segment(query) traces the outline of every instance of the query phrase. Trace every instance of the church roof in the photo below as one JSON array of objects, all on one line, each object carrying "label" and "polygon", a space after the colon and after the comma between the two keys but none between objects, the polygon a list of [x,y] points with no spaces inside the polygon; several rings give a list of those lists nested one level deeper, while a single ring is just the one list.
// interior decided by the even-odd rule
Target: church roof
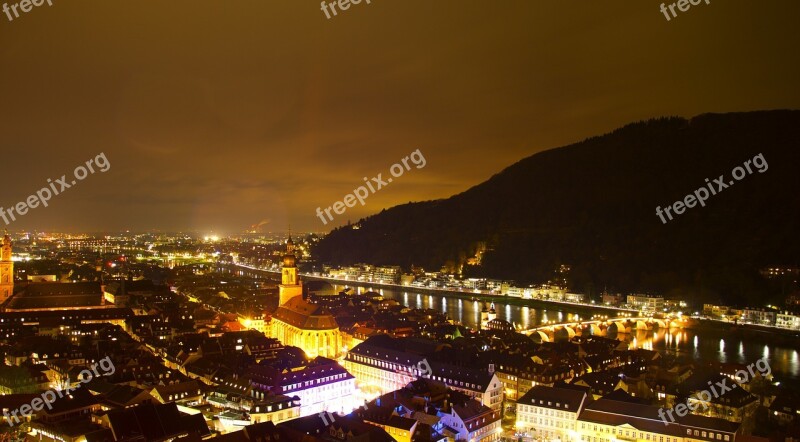
[{"label": "church roof", "polygon": [[8,305],[8,311],[44,309],[51,308],[56,309],[88,307],[101,307],[103,295],[100,284],[95,282],[58,283],[52,282],[22,284]]},{"label": "church roof", "polygon": [[295,296],[289,300],[283,305],[278,307],[273,316],[273,320],[277,320],[301,329],[308,330],[316,330],[337,329],[338,325],[334,317],[319,305],[309,303],[300,296]]}]

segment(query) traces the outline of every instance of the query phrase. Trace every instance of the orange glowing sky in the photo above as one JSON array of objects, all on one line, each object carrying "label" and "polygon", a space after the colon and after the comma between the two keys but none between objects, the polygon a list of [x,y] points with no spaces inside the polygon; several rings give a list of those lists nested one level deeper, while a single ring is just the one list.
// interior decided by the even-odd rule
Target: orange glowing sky
[{"label": "orange glowing sky", "polygon": [[[12,21],[0,14],[0,135],[4,185],[0,187],[0,206],[9,207],[102,151],[113,165],[108,172],[92,176],[8,226],[10,230],[32,229],[87,230],[193,229],[234,233],[269,218],[269,228],[323,231],[403,202],[449,197],[479,183],[525,156],[610,131],[629,122],[658,116],[800,107],[797,19],[800,5],[796,0],[704,2],[667,23],[656,1],[553,1],[371,0],[326,20],[318,1],[236,0],[52,1]],[[411,171],[325,227],[315,215],[315,208],[330,206],[363,182],[361,178],[387,172],[391,165],[418,148],[426,156],[426,168]]]}]

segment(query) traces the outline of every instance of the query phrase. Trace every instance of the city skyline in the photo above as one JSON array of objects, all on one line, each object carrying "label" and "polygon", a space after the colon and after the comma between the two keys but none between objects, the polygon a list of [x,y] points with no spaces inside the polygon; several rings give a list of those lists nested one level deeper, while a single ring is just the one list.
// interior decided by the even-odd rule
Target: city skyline
[{"label": "city skyline", "polygon": [[782,442],[800,439],[800,173],[800,63],[797,58],[799,1],[760,2],[704,0],[572,2],[419,0],[217,1],[0,0],[0,416],[0,441],[454,442]]}]

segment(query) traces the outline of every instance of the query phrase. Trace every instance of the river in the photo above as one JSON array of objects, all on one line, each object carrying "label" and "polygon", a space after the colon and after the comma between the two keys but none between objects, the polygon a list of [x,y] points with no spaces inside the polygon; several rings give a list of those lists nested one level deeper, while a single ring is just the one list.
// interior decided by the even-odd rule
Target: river
[{"label": "river", "polygon": [[[649,332],[640,332],[616,337],[629,343],[630,348],[640,348],[689,356],[697,360],[711,360],[726,363],[748,364],[766,356],[776,379],[785,381],[795,385],[800,385],[800,353],[798,349],[786,343],[771,343],[763,338],[730,336],[725,330],[704,330],[676,329],[666,330],[662,329]],[[450,318],[468,327],[477,328],[480,322],[480,313],[483,307],[480,302],[434,294],[426,294],[388,289],[375,289],[387,299],[393,299],[411,308],[429,308],[438,310],[444,313]],[[494,304],[497,317],[527,329],[541,325],[544,321],[558,323],[592,319],[578,316],[561,308],[538,309],[531,307],[507,304],[501,301]],[[368,289],[353,287],[358,293]],[[336,285],[336,290],[341,290],[345,287]]]},{"label": "river", "polygon": [[[750,364],[765,356],[776,379],[800,388],[800,353],[795,342],[783,340],[771,342],[769,333],[759,336],[734,336],[724,330],[663,329],[653,331],[619,335],[618,339],[628,343],[630,348],[640,348],[687,356],[697,360],[717,361],[727,363]],[[455,321],[472,328],[479,326],[483,303],[444,294],[430,294],[386,288],[374,288],[386,298],[396,300],[402,304],[414,308],[429,308],[439,310]],[[592,319],[591,314],[608,314],[600,311],[587,312],[586,306],[576,306],[573,312],[555,303],[551,308],[523,306],[517,298],[513,303],[505,303],[500,298],[495,304],[496,316],[525,329],[536,327],[546,323],[560,323]],[[265,274],[265,271],[239,268],[236,273],[240,275]],[[369,288],[353,287],[356,292],[370,290]],[[345,286],[335,285],[337,291],[343,290]]]}]

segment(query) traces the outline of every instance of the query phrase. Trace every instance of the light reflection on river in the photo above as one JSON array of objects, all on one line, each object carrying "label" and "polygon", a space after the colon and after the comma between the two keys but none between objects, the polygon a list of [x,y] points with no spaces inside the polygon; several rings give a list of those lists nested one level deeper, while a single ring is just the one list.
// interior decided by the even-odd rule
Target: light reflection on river
[{"label": "light reflection on river", "polygon": [[[774,375],[779,379],[790,381],[794,384],[800,384],[800,355],[797,349],[786,343],[772,344],[753,337],[740,337],[730,336],[723,330],[702,331],[702,335],[692,330],[675,329],[667,330],[643,331],[620,335],[616,338],[629,343],[629,348],[640,348],[688,356],[696,359],[715,360],[720,362],[748,364],[766,356]],[[467,299],[384,289],[377,289],[386,299],[393,299],[412,308],[433,308],[444,313],[451,319],[471,328],[477,328],[480,322],[480,313],[484,306],[480,302]],[[495,308],[498,317],[525,329],[538,326],[545,322],[570,322],[576,320],[578,316],[558,308],[548,309],[540,309],[497,302]],[[356,292],[362,292],[368,289],[355,287]],[[344,286],[336,286],[336,290],[342,290]],[[580,317],[581,321],[590,318]]]}]

